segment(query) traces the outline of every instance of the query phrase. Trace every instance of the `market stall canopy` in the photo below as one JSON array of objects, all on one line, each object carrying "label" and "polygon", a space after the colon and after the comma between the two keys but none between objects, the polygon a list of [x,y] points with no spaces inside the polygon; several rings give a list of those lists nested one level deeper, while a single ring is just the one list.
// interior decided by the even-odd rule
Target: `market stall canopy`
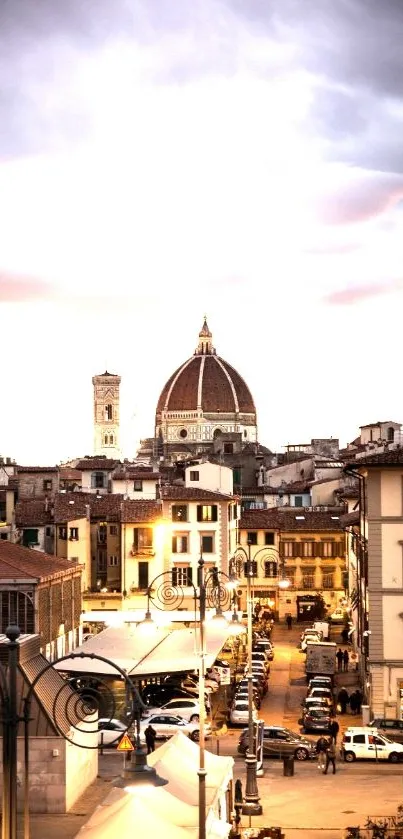
[{"label": "market stall canopy", "polygon": [[[67,659],[54,665],[56,669],[63,672],[108,675],[116,676],[116,670],[111,664],[90,658],[91,654],[103,657],[115,663],[130,676],[142,678],[172,672],[197,670],[200,662],[198,629],[183,628],[170,631],[158,629],[150,635],[144,634],[140,628],[125,625],[120,627],[111,627],[101,632],[73,651],[82,654],[82,658]],[[211,667],[230,633],[228,627],[211,621],[205,624],[205,665]]]},{"label": "market stall canopy", "polygon": [[[122,839],[132,839],[133,835],[156,837],[164,837],[164,839],[189,839],[195,837],[194,830],[187,830],[169,822],[161,815],[155,812],[152,798],[147,806],[144,800],[135,794],[125,793],[118,801],[114,801],[112,809],[109,813],[107,804],[97,808],[94,815],[80,830],[77,835],[77,839],[113,839],[118,836]],[[99,812],[106,809],[107,813]]]},{"label": "market stall canopy", "polygon": [[[168,780],[168,784],[165,789],[174,796],[194,806],[198,804],[199,781],[197,773],[199,765],[199,747],[183,734],[178,731],[173,737],[148,756],[148,764],[155,767],[158,774]],[[233,775],[234,760],[230,757],[221,757],[205,751],[206,783],[206,799],[207,805],[213,805],[221,794],[225,792]]]}]

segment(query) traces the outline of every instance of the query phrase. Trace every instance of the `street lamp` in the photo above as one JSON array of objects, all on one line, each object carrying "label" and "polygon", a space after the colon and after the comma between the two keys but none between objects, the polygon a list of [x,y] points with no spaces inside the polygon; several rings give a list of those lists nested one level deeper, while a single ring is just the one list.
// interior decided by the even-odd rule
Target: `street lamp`
[{"label": "street lamp", "polygon": [[251,561],[251,543],[248,539],[248,552],[241,546],[237,547],[235,555],[230,562],[230,574],[239,576],[242,566],[241,554],[245,557],[244,572],[247,582],[247,627],[248,635],[247,639],[248,671],[247,675],[248,685],[248,746],[246,756],[246,780],[245,797],[242,808],[243,813],[251,816],[262,814],[263,810],[260,802],[257,781],[257,761],[254,744],[253,696],[252,648],[252,581],[255,574],[256,563]]},{"label": "street lamp", "polygon": [[197,579],[197,588],[189,578],[183,586],[174,581],[172,571],[166,571],[156,576],[149,585],[147,591],[147,607],[145,621],[139,624],[140,629],[145,623],[148,629],[152,621],[150,609],[151,604],[161,610],[174,610],[180,607],[185,597],[184,587],[192,588],[196,623],[197,601],[199,605],[199,722],[200,726],[199,743],[199,759],[198,776],[199,780],[198,803],[198,810],[199,826],[198,839],[206,839],[206,780],[205,757],[205,658],[206,654],[205,637],[206,605],[216,608],[216,619],[227,624],[230,634],[232,626],[236,627],[237,621],[234,621],[235,607],[231,623],[226,622],[223,613],[223,608],[226,604],[235,603],[235,592],[230,592],[226,584],[221,582],[220,578],[225,577],[229,584],[230,577],[216,568],[205,571],[203,555],[198,560]]}]

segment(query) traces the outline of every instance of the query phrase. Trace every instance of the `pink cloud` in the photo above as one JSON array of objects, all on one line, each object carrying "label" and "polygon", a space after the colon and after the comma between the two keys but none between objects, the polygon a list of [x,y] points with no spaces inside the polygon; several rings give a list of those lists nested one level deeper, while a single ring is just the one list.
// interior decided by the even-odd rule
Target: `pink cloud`
[{"label": "pink cloud", "polygon": [[38,300],[47,300],[55,297],[55,291],[53,286],[43,281],[31,278],[27,278],[0,272],[0,302],[13,303],[20,303]]},{"label": "pink cloud", "polygon": [[373,178],[358,178],[332,193],[325,195],[318,200],[316,207],[319,221],[326,226],[341,226],[359,223],[381,215],[399,203],[403,196],[403,179],[390,176],[378,176]]},{"label": "pink cloud", "polygon": [[330,305],[354,305],[372,297],[381,296],[403,289],[403,283],[400,281],[391,281],[388,283],[377,283],[365,285],[357,287],[348,288],[333,292],[325,296],[324,302]]}]

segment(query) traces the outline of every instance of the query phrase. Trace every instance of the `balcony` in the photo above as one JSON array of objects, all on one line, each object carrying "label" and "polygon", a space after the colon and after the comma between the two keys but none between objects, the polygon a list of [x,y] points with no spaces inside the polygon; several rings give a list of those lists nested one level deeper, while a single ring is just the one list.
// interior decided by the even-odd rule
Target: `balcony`
[{"label": "balcony", "polygon": [[150,547],[144,546],[144,547],[133,544],[131,549],[129,555],[133,557],[138,557],[142,556],[145,557],[151,557],[155,556],[155,551],[154,547]]}]

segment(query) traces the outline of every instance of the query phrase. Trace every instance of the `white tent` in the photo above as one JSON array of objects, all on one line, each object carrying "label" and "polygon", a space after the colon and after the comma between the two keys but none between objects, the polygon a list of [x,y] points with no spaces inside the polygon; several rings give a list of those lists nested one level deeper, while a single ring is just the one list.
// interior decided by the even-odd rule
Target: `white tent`
[{"label": "white tent", "polygon": [[[88,823],[81,828],[77,835],[81,839],[116,839],[117,835],[121,839],[132,839],[133,835],[157,837],[162,836],[166,839],[190,839],[189,831],[169,822],[161,815],[155,813],[152,798],[147,807],[145,801],[135,794],[127,793],[122,796],[118,802],[115,799],[112,810],[108,811],[108,804],[102,805],[95,813]],[[99,810],[105,811],[100,814]]]},{"label": "white tent", "polygon": [[[194,806],[198,805],[199,785],[199,779],[197,773],[199,765],[199,746],[191,741],[182,732],[178,732],[173,737],[148,756],[148,764],[155,767],[159,775],[168,780],[167,790],[175,796]],[[207,751],[205,753],[206,783],[206,799],[207,805],[214,805],[221,796],[226,792],[229,782],[232,778],[234,762],[233,758],[216,756]]]},{"label": "white tent", "polygon": [[[143,678],[149,675],[157,675],[165,673],[197,670],[200,663],[198,652],[198,630],[187,628],[169,631],[156,629],[155,633],[145,636],[141,630],[128,625],[120,627],[110,627],[87,641],[80,647],[75,649],[73,653],[82,653],[82,658],[68,659],[54,665],[58,671],[91,674],[116,675],[116,671],[110,663],[88,658],[88,654],[95,654],[114,662],[130,676]],[[229,634],[228,627],[207,622],[205,628],[205,644],[206,648],[205,663],[207,667],[212,666]]]}]

